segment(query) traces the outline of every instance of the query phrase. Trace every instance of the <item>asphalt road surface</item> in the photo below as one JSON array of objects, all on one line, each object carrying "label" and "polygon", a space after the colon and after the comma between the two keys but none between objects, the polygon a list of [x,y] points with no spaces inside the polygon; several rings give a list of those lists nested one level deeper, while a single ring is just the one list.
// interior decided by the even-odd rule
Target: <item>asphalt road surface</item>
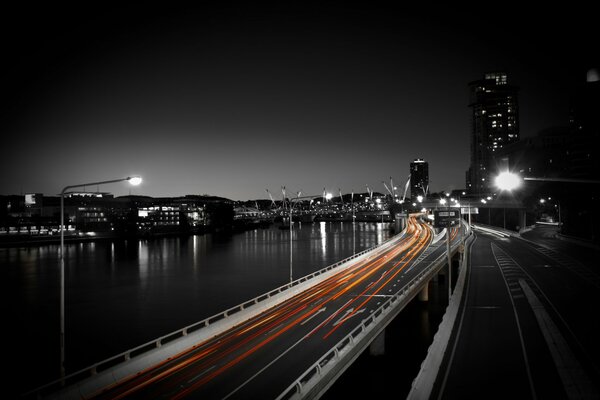
[{"label": "asphalt road surface", "polygon": [[502,237],[477,230],[470,257],[470,268],[462,311],[457,321],[457,334],[449,345],[449,351],[434,391],[434,398],[452,399],[509,398],[530,399],[599,398],[600,324],[600,275],[599,250],[555,238],[555,227],[540,226],[523,235],[523,239]]}]

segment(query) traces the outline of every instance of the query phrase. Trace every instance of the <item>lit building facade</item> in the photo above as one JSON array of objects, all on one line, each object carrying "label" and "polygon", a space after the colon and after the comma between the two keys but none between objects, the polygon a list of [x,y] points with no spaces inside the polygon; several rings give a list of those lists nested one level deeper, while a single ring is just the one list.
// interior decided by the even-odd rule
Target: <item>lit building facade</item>
[{"label": "lit building facade", "polygon": [[410,177],[411,197],[412,201],[416,201],[417,196],[421,196],[426,197],[428,191],[429,185],[429,178],[428,163],[422,159],[416,159],[410,163]]},{"label": "lit building facade", "polygon": [[469,83],[470,95],[470,101],[469,106],[472,110],[470,153],[470,167],[466,174],[466,185],[468,193],[477,195],[489,193],[492,189],[491,177],[498,172],[494,162],[495,154],[502,148],[519,140],[518,87],[509,84],[507,73],[501,72],[485,73],[483,79]]}]

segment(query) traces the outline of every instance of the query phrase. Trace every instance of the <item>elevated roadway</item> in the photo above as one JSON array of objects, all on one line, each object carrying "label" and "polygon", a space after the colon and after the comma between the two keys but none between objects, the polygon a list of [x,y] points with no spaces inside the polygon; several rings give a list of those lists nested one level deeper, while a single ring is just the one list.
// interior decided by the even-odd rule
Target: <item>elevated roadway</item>
[{"label": "elevated roadway", "polygon": [[[39,392],[51,391],[50,398],[84,398],[107,399],[132,398],[196,398],[211,399],[286,398],[314,398],[323,393],[366,347],[384,330],[386,325],[413,297],[427,289],[428,280],[443,268],[446,260],[445,241],[436,236],[428,224],[412,215],[405,231],[379,247],[308,279],[304,278],[277,294],[256,300],[233,311],[217,323],[204,322],[196,332],[184,331],[173,340],[158,340],[144,356],[136,356],[137,352],[128,353],[106,364],[118,364],[107,368],[105,364],[91,370],[92,376],[84,379],[73,377],[62,390],[50,391],[56,386],[43,388]],[[460,235],[456,229],[451,232],[452,252],[458,251]],[[152,363],[139,363],[143,359],[153,360]]]}]

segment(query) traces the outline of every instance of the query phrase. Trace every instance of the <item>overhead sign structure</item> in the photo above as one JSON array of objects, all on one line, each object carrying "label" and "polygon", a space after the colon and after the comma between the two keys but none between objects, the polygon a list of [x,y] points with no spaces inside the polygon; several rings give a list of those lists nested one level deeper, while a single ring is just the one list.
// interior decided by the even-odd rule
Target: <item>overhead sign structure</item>
[{"label": "overhead sign structure", "polygon": [[461,207],[461,213],[464,214],[479,214],[478,209],[478,207]]},{"label": "overhead sign structure", "polygon": [[459,225],[460,217],[460,209],[449,209],[447,210],[434,210],[434,226],[438,228],[455,227],[453,226]]}]

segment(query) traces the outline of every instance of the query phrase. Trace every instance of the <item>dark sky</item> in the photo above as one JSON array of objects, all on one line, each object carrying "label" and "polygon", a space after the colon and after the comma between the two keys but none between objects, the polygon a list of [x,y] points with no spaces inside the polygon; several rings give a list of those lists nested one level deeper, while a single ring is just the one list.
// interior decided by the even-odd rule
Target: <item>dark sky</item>
[{"label": "dark sky", "polygon": [[[332,193],[367,190],[386,191],[381,182],[392,176],[399,187],[407,179],[409,162],[418,157],[428,160],[432,192],[464,187],[464,175],[469,163],[469,133],[468,82],[481,78],[484,72],[503,69],[520,89],[521,136],[531,136],[541,129],[567,123],[569,90],[578,82],[584,82],[586,70],[597,64],[598,42],[593,14],[586,6],[528,11],[515,6],[470,12],[435,8],[417,10],[371,6],[306,6],[297,1],[296,6],[255,7],[217,6],[191,9],[138,6],[107,8],[101,3],[83,8],[28,7],[3,9],[2,40],[3,59],[1,132],[2,136],[0,195],[39,192],[57,195],[63,186],[140,174],[145,182],[131,193],[164,196],[204,193],[242,200],[266,197],[265,188],[279,197],[281,186],[308,194],[321,193],[324,187]],[[124,183],[99,188],[120,195],[130,192]]]}]

